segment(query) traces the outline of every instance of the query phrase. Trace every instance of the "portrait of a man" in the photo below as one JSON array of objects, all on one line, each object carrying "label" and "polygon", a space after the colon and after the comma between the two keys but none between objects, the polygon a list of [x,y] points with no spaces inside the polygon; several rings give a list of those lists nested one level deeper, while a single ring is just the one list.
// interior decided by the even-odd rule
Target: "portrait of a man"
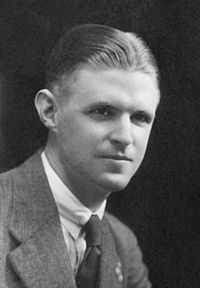
[{"label": "portrait of a man", "polygon": [[105,25],[87,24],[77,26],[65,32],[53,49],[46,68],[46,86],[39,90],[35,97],[35,106],[41,122],[48,130],[46,145],[17,167],[0,175],[0,196],[1,200],[0,217],[0,277],[3,288],[35,287],[93,287],[98,288],[114,287],[150,288],[151,284],[148,275],[148,269],[143,261],[142,253],[135,234],[119,220],[105,211],[109,195],[125,188],[142,163],[160,100],[160,95],[158,69],[154,57],[144,41],[133,33],[126,32]]}]

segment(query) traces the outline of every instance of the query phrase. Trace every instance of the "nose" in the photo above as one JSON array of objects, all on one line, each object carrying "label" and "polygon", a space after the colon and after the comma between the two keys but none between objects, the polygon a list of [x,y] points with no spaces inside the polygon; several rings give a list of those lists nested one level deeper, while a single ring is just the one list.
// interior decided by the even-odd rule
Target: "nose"
[{"label": "nose", "polygon": [[129,115],[125,115],[118,119],[110,135],[110,139],[112,143],[121,147],[122,148],[124,148],[133,142],[132,128],[132,124]]}]

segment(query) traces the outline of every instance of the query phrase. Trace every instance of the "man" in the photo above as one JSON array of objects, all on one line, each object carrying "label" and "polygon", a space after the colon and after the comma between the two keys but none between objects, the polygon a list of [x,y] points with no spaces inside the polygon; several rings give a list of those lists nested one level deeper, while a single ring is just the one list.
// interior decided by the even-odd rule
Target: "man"
[{"label": "man", "polygon": [[[75,27],[64,35],[53,50],[47,66],[46,79],[46,87],[38,92],[35,98],[35,104],[39,117],[49,131],[46,146],[20,166],[1,175],[0,246],[0,270],[1,288],[71,287],[89,287],[90,283],[81,286],[81,267],[85,267],[86,252],[88,247],[87,233],[84,228],[92,214],[97,215],[101,233],[101,241],[98,247],[98,265],[94,288],[119,287],[146,288],[151,287],[146,268],[142,261],[142,256],[135,236],[127,227],[114,217],[105,212],[106,201],[111,192],[122,190],[128,183],[139,167],[144,156],[160,97],[158,82],[157,68],[153,57],[143,41],[133,34],[124,32],[107,26],[89,24]],[[89,275],[92,270],[90,266]]]}]

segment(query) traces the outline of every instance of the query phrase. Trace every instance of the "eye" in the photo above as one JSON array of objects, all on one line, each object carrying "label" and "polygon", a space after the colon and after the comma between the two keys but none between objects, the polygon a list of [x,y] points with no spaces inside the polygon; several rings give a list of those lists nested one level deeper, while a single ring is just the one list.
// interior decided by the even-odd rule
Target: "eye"
[{"label": "eye", "polygon": [[138,124],[150,124],[153,120],[153,116],[148,113],[144,111],[138,111],[134,113],[133,113],[131,117],[131,121]]},{"label": "eye", "polygon": [[98,120],[105,120],[110,119],[114,117],[116,113],[116,109],[113,107],[109,105],[102,105],[100,106],[94,107],[90,110],[89,110],[88,114],[93,118],[97,119]]}]

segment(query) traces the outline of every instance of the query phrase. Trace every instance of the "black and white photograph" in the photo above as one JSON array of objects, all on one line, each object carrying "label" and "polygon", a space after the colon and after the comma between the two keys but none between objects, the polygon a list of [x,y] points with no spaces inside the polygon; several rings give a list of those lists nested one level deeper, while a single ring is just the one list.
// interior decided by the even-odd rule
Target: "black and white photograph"
[{"label": "black and white photograph", "polygon": [[200,111],[200,2],[184,0],[55,0],[0,0],[0,288],[200,288]]}]

